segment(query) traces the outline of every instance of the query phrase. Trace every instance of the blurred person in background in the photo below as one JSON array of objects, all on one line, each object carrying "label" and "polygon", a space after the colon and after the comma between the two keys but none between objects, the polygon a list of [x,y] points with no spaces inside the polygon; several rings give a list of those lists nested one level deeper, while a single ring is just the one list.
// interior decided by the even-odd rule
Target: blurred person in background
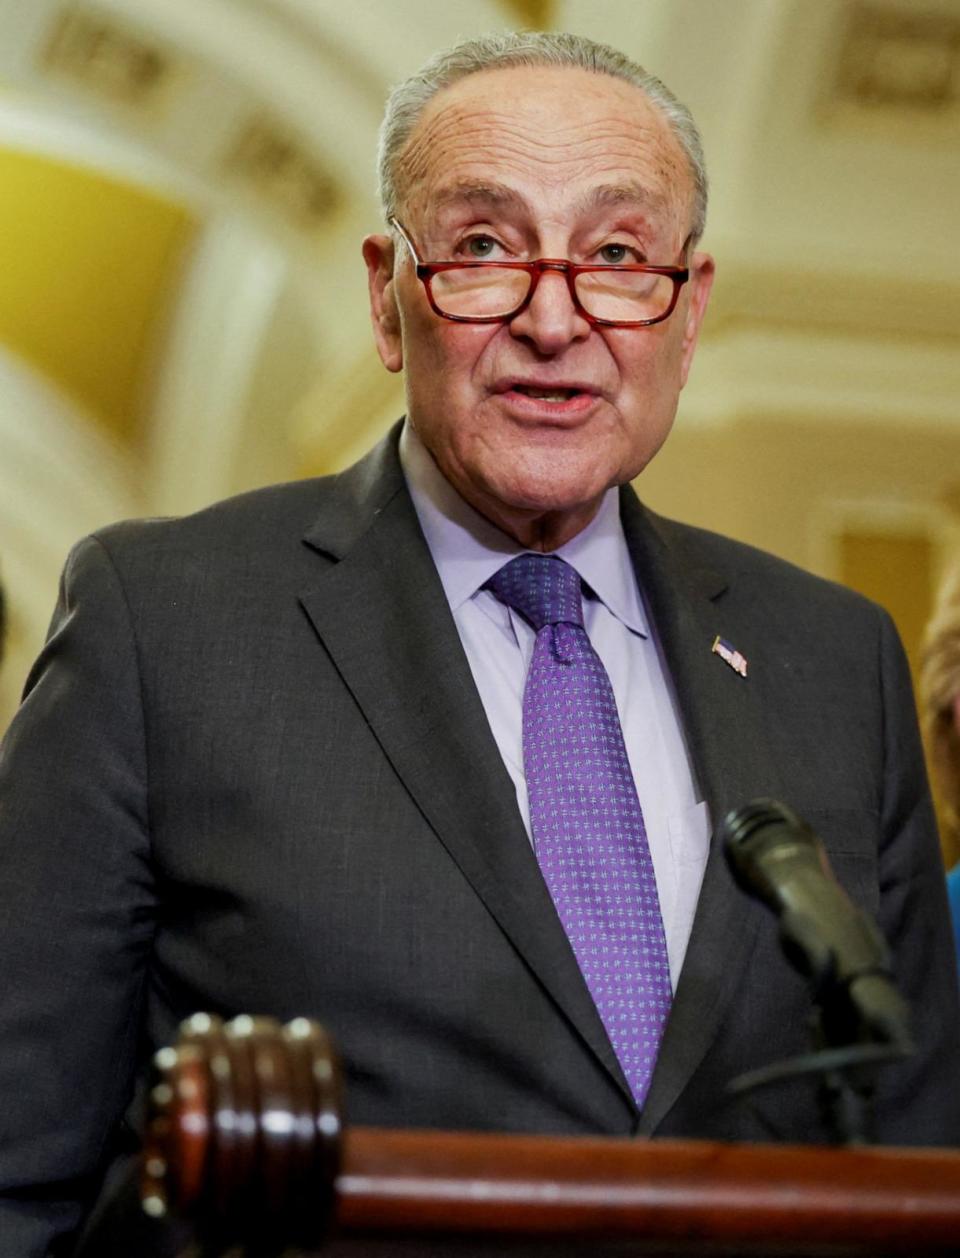
[{"label": "blurred person in background", "polygon": [[[744,1105],[726,1090],[732,1076],[809,1050],[810,992],[782,955],[775,917],[735,886],[719,840],[724,816],[757,796],[778,796],[815,826],[849,895],[878,919],[912,1010],[916,1053],[879,1073],[875,1138],[896,1145],[960,1141],[960,1009],[942,871],[906,662],[889,616],[872,603],[757,550],[651,514],[629,486],[668,438],[707,304],[715,263],[701,248],[707,179],[694,120],[664,85],[614,50],[568,35],[491,36],[442,53],[391,95],[382,134],[383,229],[363,241],[375,341],[385,368],[406,373],[408,417],[356,466],[336,476],[260,490],[181,519],[114,525],[81,542],[69,556],[51,634],[0,756],[0,1228],[4,1258],[38,1258],[77,1229],[111,1170],[136,1150],[144,1064],[194,1010],[319,1018],[344,1054],[349,1120],[362,1125],[748,1140],[822,1141],[831,1137],[809,1080],[792,1080]],[[90,1253],[150,1254],[157,1235],[107,1248],[107,1205],[92,1214]]]},{"label": "blurred person in background", "polygon": [[922,717],[942,809],[945,849],[949,860],[954,863],[947,876],[948,889],[957,951],[960,956],[960,562],[949,571],[940,588],[935,608],[925,634],[921,658],[920,687]]}]

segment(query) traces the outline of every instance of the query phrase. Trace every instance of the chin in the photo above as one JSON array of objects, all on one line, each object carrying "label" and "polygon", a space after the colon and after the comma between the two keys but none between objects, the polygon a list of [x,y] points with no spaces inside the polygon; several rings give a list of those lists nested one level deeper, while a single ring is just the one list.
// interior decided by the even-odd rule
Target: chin
[{"label": "chin", "polygon": [[541,514],[573,513],[598,500],[615,481],[593,474],[588,477],[572,475],[555,465],[538,469],[535,474],[526,474],[490,484],[487,490],[497,501],[512,510]]}]

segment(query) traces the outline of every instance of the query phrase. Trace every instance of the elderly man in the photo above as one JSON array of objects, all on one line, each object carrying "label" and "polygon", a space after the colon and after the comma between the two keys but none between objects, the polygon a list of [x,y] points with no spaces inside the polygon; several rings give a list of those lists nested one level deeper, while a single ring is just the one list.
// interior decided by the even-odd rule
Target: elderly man
[{"label": "elderly man", "polygon": [[954,1142],[960,1135],[956,1086],[957,994],[937,849],[903,657],[887,616],[867,602],[743,546],[651,516],[628,488],[668,436],[714,277],[711,257],[695,249],[704,222],[705,180],[698,137],[688,114],[663,86],[616,52],[568,35],[476,40],[436,59],[390,99],[381,162],[387,232],[364,241],[376,342],[386,368],[406,372],[409,415],[364,461],[341,476],[253,493],[179,521],[118,525],[80,544],[68,562],[52,633],[2,759],[0,990],[0,1228],[5,1258],[37,1254],[75,1228],[130,1134],[123,1116],[144,1060],[192,1010],[314,1016],[327,1024],[346,1058],[349,1119],[364,1123],[566,1133],[823,1140],[813,1083],[772,1087],[749,1109],[724,1091],[732,1075],[808,1049],[808,994],[781,956],[773,920],[736,890],[713,835],[727,810],[759,795],[782,797],[817,828],[850,895],[878,916],[913,1008],[917,1055],[879,1074],[877,1136],[890,1142]]}]

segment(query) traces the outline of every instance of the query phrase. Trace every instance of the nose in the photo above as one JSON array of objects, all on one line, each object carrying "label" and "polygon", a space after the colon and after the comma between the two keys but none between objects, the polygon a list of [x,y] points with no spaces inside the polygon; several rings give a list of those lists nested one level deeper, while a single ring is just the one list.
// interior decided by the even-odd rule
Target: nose
[{"label": "nose", "polygon": [[590,334],[591,325],[576,308],[569,290],[566,275],[561,271],[547,268],[539,274],[536,288],[528,305],[509,322],[510,332],[516,337],[530,341],[543,355],[556,355],[572,342],[584,339]]}]

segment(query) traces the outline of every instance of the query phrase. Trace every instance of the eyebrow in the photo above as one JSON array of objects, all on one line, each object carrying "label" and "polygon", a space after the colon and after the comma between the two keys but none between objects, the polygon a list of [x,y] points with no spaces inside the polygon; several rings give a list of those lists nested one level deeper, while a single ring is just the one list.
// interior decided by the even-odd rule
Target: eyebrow
[{"label": "eyebrow", "polygon": [[494,181],[484,182],[472,181],[459,181],[440,189],[433,199],[434,207],[440,210],[463,203],[470,204],[491,205],[500,208],[527,208],[526,200],[512,188]]},{"label": "eyebrow", "polygon": [[655,191],[640,181],[630,180],[624,183],[601,185],[591,190],[578,200],[577,205],[578,210],[634,205],[646,209],[663,209],[668,203],[669,198],[662,192]]},{"label": "eyebrow", "polygon": [[[439,190],[433,200],[434,208],[440,211],[463,204],[489,206],[501,209],[531,209],[525,197],[510,187],[495,181],[478,181],[470,180],[457,182]],[[638,181],[629,181],[597,186],[578,198],[574,208],[578,214],[597,208],[614,208],[620,206],[634,206],[646,212],[661,210],[668,204],[667,196]]]}]

